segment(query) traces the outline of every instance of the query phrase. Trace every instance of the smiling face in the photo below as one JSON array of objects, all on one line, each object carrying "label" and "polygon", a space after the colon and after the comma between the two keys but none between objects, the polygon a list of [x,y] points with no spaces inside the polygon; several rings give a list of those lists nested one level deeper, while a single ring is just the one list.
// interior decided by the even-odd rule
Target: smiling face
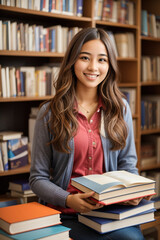
[{"label": "smiling face", "polygon": [[109,68],[108,55],[105,46],[101,40],[95,39],[97,40],[92,40],[87,42],[83,45],[77,60],[76,61],[74,66],[74,70],[77,78],[77,89],[80,85],[81,87],[90,88],[97,88],[99,84],[103,81],[107,74]]}]

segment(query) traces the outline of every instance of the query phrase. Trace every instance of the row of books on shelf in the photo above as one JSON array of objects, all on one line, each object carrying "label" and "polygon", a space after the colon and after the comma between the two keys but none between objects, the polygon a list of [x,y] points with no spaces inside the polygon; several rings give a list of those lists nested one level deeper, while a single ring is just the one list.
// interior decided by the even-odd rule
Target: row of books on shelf
[{"label": "row of books on shelf", "polygon": [[136,56],[135,49],[135,37],[133,33],[129,32],[114,33],[111,31],[107,31],[108,34],[112,42],[115,52],[115,53],[117,57],[128,58],[134,58]]},{"label": "row of books on shelf", "polygon": [[142,36],[146,36],[158,38],[160,37],[160,16],[155,15],[155,14],[150,13],[146,10],[142,10],[141,13],[141,32]]},{"label": "row of books on shelf", "polygon": [[15,67],[1,67],[0,65],[0,97],[9,97],[24,96],[31,97],[53,95],[55,94],[55,88],[53,84],[56,81],[57,75],[59,71],[59,65],[55,65],[51,67],[47,66],[35,67],[31,66]]},{"label": "row of books on shelf", "polygon": [[141,81],[143,82],[156,81],[160,81],[160,56],[142,56],[141,61],[142,70],[141,73]]},{"label": "row of books on shelf", "polygon": [[131,88],[123,87],[125,88],[120,87],[121,92],[125,95],[127,102],[129,103],[132,114],[136,114],[136,88]]},{"label": "row of books on shelf", "polygon": [[18,1],[14,0],[1,0],[0,3],[1,4],[3,5],[15,7],[28,9],[40,11],[55,13],[65,14],[69,15],[82,16],[83,14],[83,0],[44,0],[20,0]]},{"label": "row of books on shelf", "polygon": [[22,136],[22,132],[4,131],[2,132],[0,132],[0,171],[6,171],[10,169],[15,169],[24,166],[28,164],[28,137]]},{"label": "row of books on shelf", "polygon": [[16,22],[17,21],[3,20],[5,21],[0,20],[0,50],[5,50],[26,51],[49,52],[53,52],[64,53],[66,50],[69,43],[72,38],[81,28],[75,27],[70,28],[68,27],[64,27],[60,25],[57,25],[50,27],[47,28],[41,25],[35,25],[37,24],[29,25],[28,23]]},{"label": "row of books on shelf", "polygon": [[149,129],[159,128],[160,126],[160,97],[156,95],[144,95],[146,96],[142,96],[141,105],[141,128],[142,130]]},{"label": "row of books on shelf", "polygon": [[123,0],[95,0],[95,13],[94,18],[97,20],[99,20],[113,22],[118,22],[124,24],[129,24],[134,25],[135,23],[135,6],[133,1]]},{"label": "row of books on shelf", "polygon": [[[153,165],[160,164],[160,136],[158,135],[148,135],[147,137],[143,139],[141,146],[141,167],[145,167]],[[160,178],[159,181],[160,183]],[[159,194],[160,196],[160,191]],[[159,187],[160,189],[160,186]]]}]

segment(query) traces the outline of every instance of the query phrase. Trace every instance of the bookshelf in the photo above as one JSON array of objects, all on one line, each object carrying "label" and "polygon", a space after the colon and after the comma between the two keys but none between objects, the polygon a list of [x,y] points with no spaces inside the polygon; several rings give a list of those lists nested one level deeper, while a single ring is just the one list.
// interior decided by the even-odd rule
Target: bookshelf
[{"label": "bookshelf", "polygon": [[[160,36],[155,37],[150,33],[148,33],[148,35],[140,37],[141,45],[141,56],[149,56],[150,58],[154,56],[159,57],[160,55]],[[158,96],[160,92],[160,83],[159,79],[152,76],[151,80],[145,81],[141,81],[141,97],[142,101],[145,95],[150,96],[150,100],[151,100],[153,95]],[[160,8],[159,1],[156,0],[152,2],[142,0],[141,5],[141,9],[146,10],[148,14],[153,14],[156,16],[160,16]],[[155,126],[157,127],[151,128],[141,129],[140,137],[141,139],[141,144],[142,146],[144,140],[147,139],[148,136],[155,135],[159,136],[160,132],[160,130],[159,126]],[[158,169],[160,170],[160,163],[156,163],[158,164],[152,164],[142,167],[140,165],[140,171],[144,171]],[[143,70],[143,67],[140,69]]]},{"label": "bookshelf", "polygon": [[[135,131],[135,140],[137,152],[139,173],[150,170],[160,169],[160,164],[147,166],[142,168],[140,160],[141,150],[141,146],[143,139],[152,134],[160,134],[160,128],[141,130],[141,100],[143,95],[152,93],[158,95],[160,92],[160,81],[141,82],[141,57],[144,55],[153,55],[160,56],[160,38],[155,38],[148,36],[141,36],[141,9],[145,9],[152,13],[160,16],[160,8],[159,1],[157,0],[151,2],[148,0],[131,0],[134,7],[134,23],[130,24],[122,22],[113,22],[109,20],[103,21],[100,19],[95,18],[95,12],[96,0],[85,0],[83,3],[83,13],[81,17],[73,15],[69,15],[60,13],[54,13],[30,9],[26,9],[18,7],[5,6],[0,4],[0,20],[6,20],[22,22],[24,23],[42,25],[47,28],[52,26],[59,25],[67,27],[77,27],[81,28],[88,27],[100,27],[108,31],[112,31],[114,34],[119,33],[131,33],[134,35],[135,45],[135,57],[117,57],[120,73],[119,88],[134,88],[136,92],[136,110],[133,116],[133,120],[136,126]],[[28,120],[31,107],[37,107],[43,101],[51,97],[50,96],[28,97],[22,96],[24,97],[12,97],[6,98],[0,97],[0,110],[3,114],[0,119],[0,131],[11,129],[17,131],[23,131],[24,135],[28,135]],[[0,65],[4,67],[13,65],[17,67],[24,66],[39,66],[46,64],[61,63],[64,53],[56,52],[50,52],[46,51],[42,52],[34,51],[28,51],[0,50]],[[0,173],[0,178],[6,181],[5,186],[0,188],[0,194],[3,194],[7,188],[7,183],[10,179],[29,176],[30,166],[18,169]]]}]

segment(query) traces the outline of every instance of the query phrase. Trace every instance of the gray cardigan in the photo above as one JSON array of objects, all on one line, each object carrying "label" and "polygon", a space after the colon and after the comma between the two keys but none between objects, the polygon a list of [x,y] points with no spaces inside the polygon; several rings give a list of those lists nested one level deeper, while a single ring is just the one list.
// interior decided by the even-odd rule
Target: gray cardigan
[{"label": "gray cardigan", "polygon": [[[33,142],[31,159],[30,182],[31,188],[39,198],[46,202],[50,203],[54,205],[65,207],[66,196],[67,197],[69,193],[66,190],[68,186],[71,176],[74,158],[74,139],[71,140],[70,145],[72,150],[70,154],[62,153],[58,152],[50,145],[45,144],[50,141],[52,137],[48,129],[49,127],[47,123],[50,115],[50,112],[44,117],[43,115],[48,104],[44,104],[41,108],[37,117],[34,133],[34,138]],[[136,166],[137,160],[133,131],[132,122],[132,118],[130,110],[128,103],[124,99],[127,109],[126,114],[124,114],[124,119],[128,126],[128,135],[125,148],[123,150],[111,151],[110,148],[110,142],[105,133],[104,129],[103,110],[101,116],[101,125],[100,132],[104,155],[105,168],[106,172],[110,171],[119,170],[124,170],[138,174]],[[52,173],[49,171],[52,167]]]}]

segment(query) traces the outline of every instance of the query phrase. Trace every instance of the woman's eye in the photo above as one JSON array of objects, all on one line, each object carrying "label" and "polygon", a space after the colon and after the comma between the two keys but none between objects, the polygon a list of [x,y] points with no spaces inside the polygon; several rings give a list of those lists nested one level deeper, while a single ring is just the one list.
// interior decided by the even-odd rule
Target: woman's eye
[{"label": "woman's eye", "polygon": [[107,62],[107,59],[102,58],[98,60],[101,62]]},{"label": "woman's eye", "polygon": [[88,60],[89,58],[86,56],[81,56],[80,59],[84,60]]}]

